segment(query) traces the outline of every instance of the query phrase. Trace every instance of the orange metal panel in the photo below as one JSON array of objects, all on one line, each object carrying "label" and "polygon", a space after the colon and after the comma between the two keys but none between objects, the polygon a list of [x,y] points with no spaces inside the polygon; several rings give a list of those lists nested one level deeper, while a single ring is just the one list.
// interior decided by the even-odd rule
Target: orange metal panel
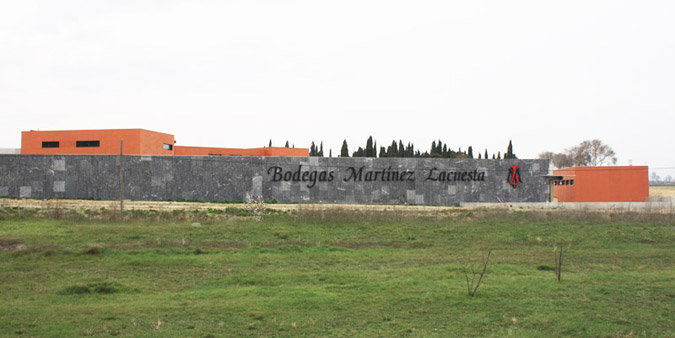
[{"label": "orange metal panel", "polygon": [[647,200],[649,196],[648,166],[612,166],[610,167],[577,167],[555,170],[553,174],[562,176],[571,175],[568,179],[574,179],[574,185],[553,185],[553,196],[560,202],[642,202]]},{"label": "orange metal panel", "polygon": [[228,148],[206,147],[176,146],[174,152],[175,155],[191,156],[205,156],[209,155],[232,156],[275,156],[298,157],[309,157],[309,149],[305,148],[285,148],[279,147],[257,148],[246,149]]},{"label": "orange metal panel", "polygon": [[[171,155],[174,151],[164,151],[161,145],[165,143],[173,145],[174,135],[161,133],[140,129],[116,129],[112,130],[83,130],[61,131],[22,131],[22,154],[78,154],[111,155],[120,154],[120,141],[124,139],[124,154],[135,155]],[[77,141],[99,141],[99,147],[77,147]],[[54,148],[43,148],[43,142],[59,142],[59,146]]]},{"label": "orange metal panel", "polygon": [[[124,154],[135,155],[181,155],[204,156],[211,155],[234,156],[282,156],[309,157],[309,148],[293,148],[275,147],[246,149],[226,148],[174,146],[174,135],[162,133],[141,129],[110,129],[108,130],[80,130],[58,131],[22,131],[22,154],[76,154],[109,155],[119,154],[120,148],[120,140],[124,139]],[[77,141],[98,141],[99,145],[95,147],[77,147]],[[43,147],[43,142],[58,142],[58,147]],[[164,149],[165,145],[172,149]]]},{"label": "orange metal panel", "polygon": [[[563,176],[563,181],[554,182],[553,189],[553,198],[560,202],[571,202],[576,201],[576,192],[575,188],[578,183],[575,176],[574,168],[564,168],[566,169],[556,170],[552,173],[555,175]],[[571,180],[573,179],[575,180],[574,185],[569,185],[555,184],[557,183],[561,183],[565,180]]]},{"label": "orange metal panel", "polygon": [[[144,130],[140,130],[140,142],[141,140],[140,148],[141,154],[146,155],[174,155],[174,136],[170,134],[161,133],[152,131]],[[171,149],[164,149],[164,145],[170,146]],[[126,140],[125,143],[126,146]]]}]

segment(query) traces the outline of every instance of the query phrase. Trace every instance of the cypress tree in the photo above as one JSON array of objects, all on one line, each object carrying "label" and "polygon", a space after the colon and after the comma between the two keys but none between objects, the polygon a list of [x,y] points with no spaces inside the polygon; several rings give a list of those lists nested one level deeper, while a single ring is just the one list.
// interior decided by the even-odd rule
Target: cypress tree
[{"label": "cypress tree", "polygon": [[316,156],[316,147],[314,142],[312,141],[310,148],[310,156]]},{"label": "cypress tree", "polygon": [[270,138],[268,147],[272,147],[272,141]]},{"label": "cypress tree", "polygon": [[488,152],[486,148],[485,150],[484,157],[485,159],[489,159],[488,154]]},{"label": "cypress tree", "polygon": [[329,157],[332,157],[332,149],[333,148],[329,149]]},{"label": "cypress tree", "polygon": [[399,144],[398,151],[399,152],[398,157],[404,158],[402,157],[407,157],[406,154],[406,150],[407,150],[404,145],[402,141],[403,140],[399,140]]},{"label": "cypress tree", "polygon": [[289,141],[287,140],[285,144],[285,148],[289,148]]},{"label": "cypress tree", "polygon": [[506,159],[517,159],[516,155],[513,153],[513,149],[512,142],[510,139],[509,144],[507,150],[507,152],[504,157]]},{"label": "cypress tree", "polygon": [[373,140],[371,135],[367,140],[365,151],[365,157],[372,157],[373,149]]},{"label": "cypress tree", "polygon": [[324,156],[323,147],[323,143],[321,140],[320,147],[320,151],[319,149],[318,155],[319,157],[323,157]]},{"label": "cypress tree", "polygon": [[478,159],[481,159],[481,153],[478,154]]},{"label": "cypress tree", "polygon": [[501,159],[501,155],[500,152],[498,152],[497,157],[497,159]]},{"label": "cypress tree", "polygon": [[470,158],[474,158],[473,155],[472,146],[469,146],[468,149],[468,157]]},{"label": "cypress tree", "polygon": [[343,142],[341,150],[340,157],[349,157],[348,144],[347,146],[346,138]]}]

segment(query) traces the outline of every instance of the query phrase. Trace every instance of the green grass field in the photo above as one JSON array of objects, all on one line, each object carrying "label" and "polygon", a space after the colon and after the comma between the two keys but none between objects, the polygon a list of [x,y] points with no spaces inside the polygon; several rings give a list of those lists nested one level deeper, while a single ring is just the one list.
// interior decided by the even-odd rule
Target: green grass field
[{"label": "green grass field", "polygon": [[[542,337],[547,336],[660,337],[675,336],[675,218],[673,214],[475,211],[440,209],[436,212],[410,214],[400,212],[306,208],[293,212],[276,212],[258,222],[235,211],[131,212],[121,221],[101,210],[82,212],[55,210],[0,209],[0,336],[183,336],[187,337],[256,336],[490,336]],[[478,261],[489,248],[493,250],[485,277],[475,297],[469,298],[462,264]],[[562,281],[558,283],[553,272],[555,247],[563,247]]]}]

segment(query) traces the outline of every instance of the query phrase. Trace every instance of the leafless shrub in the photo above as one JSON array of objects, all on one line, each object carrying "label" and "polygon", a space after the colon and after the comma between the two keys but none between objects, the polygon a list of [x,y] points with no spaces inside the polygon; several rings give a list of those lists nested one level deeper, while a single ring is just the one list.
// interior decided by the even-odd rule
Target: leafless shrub
[{"label": "leafless shrub", "polygon": [[[470,297],[474,297],[487,271],[487,267],[492,250],[493,249],[489,249],[486,257],[482,257],[482,261],[480,265],[482,265],[482,270],[478,271],[475,269],[477,268],[476,264],[472,264],[471,262],[465,262],[462,266],[462,270],[465,276],[467,287],[467,292]],[[478,278],[476,281],[476,276]]]},{"label": "leafless shrub", "polygon": [[59,219],[63,218],[64,214],[64,208],[63,204],[53,200],[45,200],[43,203],[43,210],[45,210],[51,217],[55,219]]},{"label": "leafless shrub", "polygon": [[246,202],[245,209],[253,214],[256,221],[261,222],[264,214],[267,209],[267,206],[262,196],[259,195],[253,198],[248,198]]}]

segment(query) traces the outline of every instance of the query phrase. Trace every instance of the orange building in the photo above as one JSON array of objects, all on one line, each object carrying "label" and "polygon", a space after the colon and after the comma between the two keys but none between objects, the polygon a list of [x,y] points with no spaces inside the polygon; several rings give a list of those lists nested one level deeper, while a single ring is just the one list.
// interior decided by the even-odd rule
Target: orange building
[{"label": "orange building", "polygon": [[559,202],[645,202],[649,196],[648,166],[612,166],[610,167],[574,167],[554,170],[553,175],[560,178],[552,181],[552,197]]},{"label": "orange building", "polygon": [[175,146],[175,140],[173,135],[142,129],[110,129],[108,130],[79,130],[57,131],[22,131],[22,139],[21,154],[76,154],[99,155],[115,155],[120,153],[120,142],[124,139],[123,153],[129,155],[172,155],[195,156],[286,156],[309,157],[309,148],[291,148],[277,147],[244,149],[228,148],[218,148],[179,146]]},{"label": "orange building", "polygon": [[175,155],[204,156],[274,156],[297,157],[309,157],[309,149],[305,148],[265,147],[267,148],[251,148],[247,149],[225,148],[201,147],[183,146],[175,146]]}]

